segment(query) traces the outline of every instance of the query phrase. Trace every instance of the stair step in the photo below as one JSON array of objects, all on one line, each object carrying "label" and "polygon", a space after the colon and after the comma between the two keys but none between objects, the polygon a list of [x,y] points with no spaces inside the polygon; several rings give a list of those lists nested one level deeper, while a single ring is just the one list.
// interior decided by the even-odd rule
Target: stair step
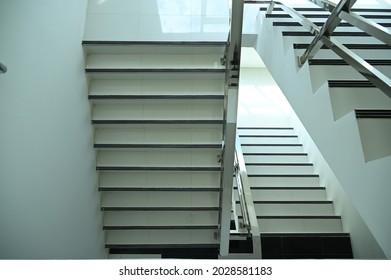
[{"label": "stair step", "polygon": [[171,94],[173,95],[161,94],[146,95],[136,94],[131,95],[119,94],[100,94],[94,95],[90,94],[88,98],[96,103],[106,101],[111,101],[111,102],[115,101],[122,102],[118,104],[123,104],[123,102],[127,100],[133,102],[137,100],[172,100],[170,101],[179,100],[223,100],[225,95],[219,94],[212,95],[190,94],[183,95],[179,94]]},{"label": "stair step", "polygon": [[246,163],[255,163],[253,164],[260,163],[279,163],[283,162],[288,163],[304,163],[308,162],[308,155],[305,153],[244,153],[244,158]]},{"label": "stair step", "polygon": [[184,211],[218,211],[221,209],[218,207],[140,207],[112,206],[102,206],[100,211],[142,211],[140,212],[148,211],[169,211],[173,212]]},{"label": "stair step", "polygon": [[243,137],[240,135],[244,135],[244,137],[249,137],[254,136],[254,137],[258,136],[260,137],[281,136],[285,136],[289,137],[292,136],[293,130],[294,132],[293,128],[287,127],[238,127],[237,130],[239,137]]},{"label": "stair step", "polygon": [[172,171],[168,172],[150,171],[139,171],[137,172],[101,172],[99,178],[100,186],[107,187],[149,188],[181,188],[185,187],[190,188],[220,188],[220,172],[209,172],[187,171]]},{"label": "stair step", "polygon": [[284,135],[255,135],[257,136],[249,135],[240,135],[240,142],[242,145],[247,144],[298,144],[298,137],[296,136]]},{"label": "stair step", "polygon": [[247,163],[246,166],[247,173],[250,175],[273,174],[308,174],[313,173],[313,165],[309,163],[253,163]]},{"label": "stair step", "polygon": [[149,54],[156,54],[157,51],[161,54],[192,54],[196,53],[200,54],[205,53],[209,54],[212,53],[223,53],[226,46],[226,41],[121,41],[85,40],[81,43],[88,54],[102,54],[100,53],[109,54],[107,53],[116,54],[125,54],[123,53],[131,54],[138,53]]},{"label": "stair step", "polygon": [[166,247],[193,244],[200,248],[204,248],[211,244],[219,244],[219,241],[215,239],[216,229],[205,229],[183,230],[178,229],[178,230],[171,229],[167,230],[161,229],[163,230],[119,230],[107,231],[106,248],[115,248],[114,244],[123,249],[127,245],[134,247],[134,245],[138,245],[143,248],[149,248],[144,246],[145,244],[149,244],[150,248],[157,245],[162,245]]},{"label": "stair step", "polygon": [[209,229],[213,229],[217,230],[219,226],[215,225],[195,225],[187,226],[189,225],[186,225],[182,226],[103,226],[103,230],[192,230]]},{"label": "stair step", "polygon": [[154,192],[206,192],[220,192],[222,188],[208,188],[206,187],[202,188],[180,187],[175,187],[171,188],[167,187],[118,187],[99,187],[99,191],[105,191],[103,192],[113,191],[126,192],[124,191],[131,192],[140,192],[138,191],[147,192],[149,191]]},{"label": "stair step", "polygon": [[[391,15],[379,14],[360,14],[360,16],[361,16],[368,19],[390,19],[391,17]],[[327,14],[309,14],[303,13],[303,17],[304,16],[307,18],[323,18],[327,19],[330,15],[329,13]],[[266,18],[290,18],[292,17],[288,14],[265,14]]]},{"label": "stair step", "polygon": [[253,144],[255,145],[249,144],[242,144],[242,150],[244,154],[255,153],[280,153],[282,154],[293,153],[297,154],[303,151],[303,148],[301,144]]},{"label": "stair step", "polygon": [[[302,27],[304,28],[299,22],[289,21],[278,22],[274,21],[273,24],[273,26],[298,27]],[[342,22],[338,25],[337,29],[339,27],[354,27],[353,25],[347,22]],[[383,22],[379,22],[378,24],[384,27],[391,27],[391,23]],[[324,22],[314,22],[312,23],[320,27],[324,25]]]},{"label": "stair step", "polygon": [[109,143],[111,144],[105,143],[95,143],[94,146],[95,149],[221,149],[221,144],[136,144],[116,143],[115,144]]},{"label": "stair step", "polygon": [[[334,215],[334,207],[332,201],[254,201],[254,208],[257,214],[262,214],[262,216],[299,216],[303,215],[305,216]],[[239,200],[236,207],[238,212],[240,209]]]},{"label": "stair step", "polygon": [[355,84],[354,81],[337,82],[333,81],[329,81],[329,90],[331,104],[333,112],[334,120],[337,120],[356,109],[364,108],[367,109],[376,109],[387,110],[391,109],[391,102],[390,98],[379,89],[375,87],[370,83],[364,82]]},{"label": "stair step", "polygon": [[104,211],[104,226],[175,226],[192,226],[207,225],[214,226],[218,224],[218,218],[219,212],[215,208],[207,210],[199,208],[192,210],[167,210],[159,211],[153,210],[143,211]]},{"label": "stair step", "polygon": [[390,110],[386,110],[368,109],[367,110],[363,109],[357,109],[355,110],[356,114],[356,118],[378,118],[380,119],[391,118],[391,108]]},{"label": "stair step", "polygon": [[312,174],[297,174],[293,175],[279,174],[266,174],[264,175],[253,175],[249,176],[249,183],[251,187],[265,186],[272,187],[282,187],[280,186],[289,187],[308,187],[319,186],[319,176]]},{"label": "stair step", "polygon": [[154,208],[168,209],[171,207],[174,211],[178,211],[181,209],[189,209],[188,212],[194,208],[188,206],[197,207],[201,209],[207,208],[207,210],[215,209],[219,204],[219,193],[215,192],[179,192],[175,193],[169,192],[104,192],[102,195],[101,207],[114,207],[134,209],[135,208],[139,209],[143,208],[147,209]]},{"label": "stair step", "polygon": [[290,202],[292,203],[298,201],[326,201],[326,192],[324,187],[306,187],[296,188],[292,187],[288,188],[284,187],[252,187],[251,190],[252,196],[254,201],[260,201],[258,200],[267,201],[272,201],[272,202],[277,200]]},{"label": "stair step", "polygon": [[[357,31],[356,32],[340,31],[336,31],[332,33],[332,36],[339,37],[347,37],[345,36],[354,37],[367,37],[371,36],[369,34],[365,32],[361,32]],[[282,35],[285,36],[307,36],[314,37],[314,36],[311,32],[305,31],[282,31]]]},{"label": "stair step", "polygon": [[333,88],[334,87],[344,87],[342,88],[348,87],[352,87],[356,88],[357,87],[372,88],[376,87],[370,81],[364,80],[329,80],[328,83],[329,87]]},{"label": "stair step", "polygon": [[[387,44],[344,44],[344,46],[350,49],[366,49],[375,50],[379,49],[380,50],[387,49],[391,49],[391,46],[385,45]],[[294,49],[306,49],[308,48],[310,44],[306,44],[302,43],[304,44],[294,44]],[[320,48],[323,49],[330,49],[325,45],[324,45]]]},{"label": "stair step", "polygon": [[[309,60],[308,61],[309,65],[321,65],[319,66],[331,65],[335,66],[342,65],[349,65],[347,62],[341,59],[311,59]],[[391,60],[387,59],[365,59],[367,60],[365,61],[374,66],[387,66],[391,65]]]},{"label": "stair step", "polygon": [[350,235],[346,233],[331,232],[329,233],[264,233],[261,235],[262,253],[262,257],[265,259],[318,259],[322,258],[327,259],[334,259],[332,258],[342,259],[340,258],[349,259],[353,258],[352,249],[350,239]]},{"label": "stair step", "polygon": [[272,216],[257,216],[257,217],[261,232],[261,234],[266,233],[280,232],[285,233],[328,233],[343,232],[342,227],[341,221],[341,217],[337,216]]},{"label": "stair step", "polygon": [[178,172],[185,171],[193,171],[200,172],[205,171],[203,172],[214,171],[221,171],[221,167],[201,167],[193,166],[189,167],[177,166],[170,167],[170,166],[165,167],[143,166],[98,166],[97,165],[96,170],[101,171],[180,171]]}]

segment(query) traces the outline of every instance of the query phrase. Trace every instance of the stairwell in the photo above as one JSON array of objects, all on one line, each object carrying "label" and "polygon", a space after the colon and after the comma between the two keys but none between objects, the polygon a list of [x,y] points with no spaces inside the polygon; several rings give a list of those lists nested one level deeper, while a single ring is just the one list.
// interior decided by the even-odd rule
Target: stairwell
[{"label": "stairwell", "polygon": [[[344,228],[351,228],[352,244],[372,244],[355,250],[360,251],[359,255],[383,258],[391,253],[388,240],[389,222],[377,217],[389,209],[387,205],[389,174],[386,170],[390,165],[391,124],[390,119],[391,102],[389,90],[382,91],[350,66],[332,51],[324,46],[303,67],[299,68],[297,61],[314,37],[292,17],[282,9],[276,7],[271,15],[266,14],[267,7],[259,5],[258,26],[259,34],[255,47],[290,103],[306,129],[346,192],[363,221],[363,231],[349,220],[344,223]],[[390,66],[390,46],[346,22],[342,21],[331,36],[339,41],[378,70],[387,81],[391,77]],[[389,30],[390,9],[362,8],[353,7],[353,11]],[[331,13],[310,3],[305,7],[294,8],[320,27]],[[362,239],[365,230],[370,237]],[[343,205],[339,204],[338,209],[344,209]]]},{"label": "stairwell", "polygon": [[111,257],[129,258],[141,256],[162,257],[217,258],[219,242],[217,236],[218,224],[221,165],[218,160],[222,149],[223,109],[225,68],[219,64],[225,49],[225,42],[150,42],[83,41],[83,45],[87,53],[86,72],[90,79],[89,98],[92,110],[92,124],[95,129],[94,145],[97,156],[96,168],[99,173],[99,189],[102,195],[101,210],[104,214],[103,229],[106,233],[106,246]]}]

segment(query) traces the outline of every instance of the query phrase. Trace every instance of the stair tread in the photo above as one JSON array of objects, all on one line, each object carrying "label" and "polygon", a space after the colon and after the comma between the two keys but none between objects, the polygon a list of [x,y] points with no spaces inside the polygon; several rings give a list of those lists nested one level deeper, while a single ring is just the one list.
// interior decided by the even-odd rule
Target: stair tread
[{"label": "stair tread", "polygon": [[[361,37],[365,36],[366,37],[370,36],[368,33],[359,31],[354,32],[346,31],[334,31],[331,36],[354,36]],[[313,37],[315,35],[310,32],[306,31],[282,31],[282,35],[285,36],[309,36]]]},{"label": "stair tread", "polygon": [[[256,215],[257,219],[336,219],[340,220],[341,218],[341,216],[335,215]],[[244,217],[242,216],[237,216],[241,219]]]},{"label": "stair tread", "polygon": [[[371,44],[367,43],[369,44],[344,44],[344,46],[350,49],[369,49],[373,50],[378,49],[391,49],[391,46],[389,46],[385,44]],[[297,49],[306,49],[308,48],[310,44],[294,44],[294,48]],[[324,46],[323,44],[322,49],[330,49],[325,45]]]},{"label": "stair tread", "polygon": [[204,68],[200,67],[188,68],[178,68],[180,67],[174,68],[105,68],[101,67],[103,68],[86,68],[85,71],[87,73],[139,73],[225,73],[225,68]]},{"label": "stair tread", "polygon": [[314,200],[280,200],[276,201],[270,200],[264,200],[262,201],[258,200],[254,200],[253,203],[256,204],[333,204],[333,201],[323,200],[318,201]]},{"label": "stair tread", "polygon": [[126,206],[122,207],[114,206],[116,207],[105,206],[100,208],[103,211],[218,211],[221,209],[218,207],[206,207],[208,206],[200,207],[149,207],[128,207]]},{"label": "stair tread", "polygon": [[[349,65],[345,60],[341,59],[312,59],[308,60],[309,65],[321,65],[319,66],[331,65],[335,66],[340,65],[342,66]],[[372,65],[380,66],[381,65],[391,65],[391,59],[365,59],[365,61]]]},{"label": "stair tread", "polygon": [[221,191],[221,188],[212,188],[204,187],[206,188],[180,187],[99,187],[99,191],[148,191],[155,192],[153,191],[176,192],[214,192]]},{"label": "stair tread", "polygon": [[222,145],[220,144],[180,144],[182,143],[174,144],[138,144],[116,143],[95,143],[93,148],[127,148],[131,149],[134,148],[138,149],[142,148],[149,149],[149,148],[153,149],[168,148],[168,149],[173,148],[178,148],[182,149],[187,148],[207,148],[218,149],[222,147]]},{"label": "stair tread", "polygon": [[158,167],[154,166],[98,166],[97,165],[96,170],[103,171],[221,171],[221,167],[211,166],[213,167],[201,166],[185,166],[187,167],[181,166],[162,166]]},{"label": "stair tread", "polygon": [[100,119],[102,120],[93,119],[91,124],[222,124],[225,122],[222,120],[177,120],[173,119],[163,120],[160,119],[156,120],[138,120],[140,119],[132,120],[124,120],[122,119],[118,120],[114,120]]},{"label": "stair tread", "polygon": [[248,174],[248,177],[319,177],[319,175],[317,174]]},{"label": "stair tread", "polygon": [[103,226],[104,231],[105,230],[185,230],[206,229],[218,229],[218,225],[175,225],[155,226],[151,225],[139,226],[129,226],[125,225],[119,226],[107,226]]},{"label": "stair tread", "polygon": [[329,87],[375,87],[370,81],[364,80],[328,80],[328,83]]},{"label": "stair tread", "polygon": [[380,118],[382,119],[387,118],[391,118],[391,108],[390,110],[384,109],[357,109],[355,110],[356,116],[356,118]]},{"label": "stair tread", "polygon": [[122,100],[145,99],[150,100],[161,99],[207,99],[205,100],[214,99],[224,99],[224,95],[220,94],[209,95],[199,94],[160,94],[146,95],[136,94],[130,95],[120,94],[122,95],[114,94],[99,94],[101,95],[90,94],[88,98],[91,100]]},{"label": "stair tread", "polygon": [[313,164],[311,163],[245,163],[246,166],[313,166]]},{"label": "stair tread", "polygon": [[112,244],[108,243],[104,246],[107,248],[111,248],[116,249],[114,248],[121,249],[121,248],[128,249],[146,249],[153,248],[151,249],[166,248],[219,248],[220,244],[213,243],[209,243],[201,244],[202,243],[197,244],[191,243],[193,244],[185,244],[187,243],[181,244],[153,244],[147,243],[149,244]]}]

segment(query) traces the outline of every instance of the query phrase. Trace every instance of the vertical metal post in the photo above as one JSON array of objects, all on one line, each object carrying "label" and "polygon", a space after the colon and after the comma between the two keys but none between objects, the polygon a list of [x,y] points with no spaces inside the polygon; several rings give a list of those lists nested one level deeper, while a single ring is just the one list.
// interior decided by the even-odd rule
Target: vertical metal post
[{"label": "vertical metal post", "polygon": [[229,253],[229,247],[232,194],[235,150],[235,143],[237,119],[238,93],[240,66],[243,12],[244,0],[233,0],[232,5],[231,26],[225,61],[226,65],[225,96],[225,121],[223,145],[224,151],[222,158],[222,166],[221,189],[220,206],[221,208],[219,220],[220,228],[220,256],[227,256]]}]

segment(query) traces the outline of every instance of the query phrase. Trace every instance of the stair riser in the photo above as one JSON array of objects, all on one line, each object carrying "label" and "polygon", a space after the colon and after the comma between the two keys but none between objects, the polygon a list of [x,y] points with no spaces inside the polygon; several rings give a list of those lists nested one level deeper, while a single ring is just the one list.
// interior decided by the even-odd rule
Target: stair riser
[{"label": "stair riser", "polygon": [[334,119],[337,120],[357,108],[364,108],[387,109],[391,109],[391,99],[386,95],[376,88],[334,88],[330,88],[330,95],[331,103],[333,111]]},{"label": "stair riser", "polygon": [[215,238],[216,230],[125,230],[121,231],[107,231],[107,237],[106,244],[147,244],[151,245],[156,244],[163,244],[167,245],[174,244],[218,244],[219,242]]},{"label": "stair riser", "polygon": [[90,84],[90,94],[97,95],[102,94],[100,95],[110,94],[117,95],[121,94],[125,95],[136,94],[136,95],[143,94],[147,95],[182,94],[224,94],[224,81],[223,77],[216,79],[208,79],[200,80],[195,78],[186,80],[180,80],[174,77],[174,79],[168,80],[164,80],[160,79],[156,80],[114,80],[92,80]]},{"label": "stair riser", "polygon": [[138,151],[136,148],[132,151],[119,151],[115,152],[107,151],[102,151],[98,152],[97,161],[97,166],[135,166],[168,167],[166,166],[175,167],[183,167],[187,166],[190,167],[194,166],[219,167],[218,157],[220,154],[220,149],[163,149],[150,149]]},{"label": "stair riser", "polygon": [[220,187],[220,172],[104,172],[100,174],[100,186],[117,187],[159,187],[198,187],[196,188],[205,187]]},{"label": "stair riser", "polygon": [[263,201],[319,201],[326,200],[326,195],[325,190],[254,190],[253,188],[252,192],[253,200],[256,201],[258,200]]},{"label": "stair riser", "polygon": [[273,135],[289,135],[289,136],[294,134],[294,130],[292,129],[238,129],[237,131],[239,135],[253,135],[257,136],[262,135],[268,135],[266,136]]},{"label": "stair riser", "polygon": [[242,145],[242,149],[243,153],[303,153],[303,147],[301,146],[260,146],[262,145],[256,146],[246,146]]},{"label": "stair riser", "polygon": [[313,174],[313,167],[311,166],[250,166],[246,166],[247,173],[251,175],[252,174]]},{"label": "stair riser", "polygon": [[124,212],[104,212],[104,225],[107,226],[180,226],[203,225],[218,225],[218,211],[151,211],[135,212],[128,211]]},{"label": "stair riser", "polygon": [[241,144],[298,144],[298,138],[296,137],[240,137],[240,140]]},{"label": "stair riser", "polygon": [[165,119],[182,120],[180,119],[189,120],[195,119],[214,120],[221,120],[223,117],[223,104],[222,100],[194,101],[193,100],[188,102],[179,101],[175,102],[174,101],[170,102],[169,101],[163,102],[159,101],[142,103],[142,101],[123,105],[94,105],[92,119],[115,120],[119,119],[132,120],[148,120]]},{"label": "stair riser", "polygon": [[215,207],[219,205],[219,192],[162,192],[158,191],[156,192],[128,192],[124,193],[118,192],[106,192],[102,194],[102,207],[128,207],[126,206],[135,207]]},{"label": "stair riser", "polygon": [[249,182],[250,186],[255,187],[265,186],[270,187],[310,187],[319,186],[319,178],[315,177],[249,177]]},{"label": "stair riser", "polygon": [[[391,49],[384,50],[382,49],[376,49],[370,48],[372,49],[351,49],[354,53],[360,56],[361,58],[366,59],[390,59],[391,55]],[[340,58],[337,54],[332,51],[328,49],[320,49],[314,58],[319,59],[340,59]],[[303,49],[296,49],[295,52],[297,56],[301,55],[306,51]]]},{"label": "stair riser", "polygon": [[163,54],[150,54],[146,55],[134,54],[97,54],[93,55],[89,55],[87,59],[87,67],[90,68],[177,68],[222,68],[220,61],[223,55],[219,54]]},{"label": "stair riser", "polygon": [[99,128],[95,130],[95,143],[120,143],[139,144],[137,143],[146,144],[200,144],[221,144],[222,132],[223,131],[209,128],[182,128],[184,129],[176,128],[156,128],[152,129],[144,128],[136,128],[128,129],[122,128],[114,129],[116,128],[108,129]]},{"label": "stair riser", "polygon": [[258,219],[258,223],[260,228],[261,233],[271,233],[275,232],[284,233],[336,233],[343,232],[342,228],[341,219]]},{"label": "stair riser", "polygon": [[[254,203],[255,210],[257,215],[278,216],[286,216],[295,215],[301,216],[324,215],[334,215],[334,209],[332,204],[260,204]],[[240,205],[237,205],[237,210],[240,210]]]},{"label": "stair riser", "polygon": [[289,156],[272,155],[268,156],[258,155],[244,155],[245,162],[248,163],[307,163],[308,161],[308,157],[306,156],[299,156],[295,155]]}]

